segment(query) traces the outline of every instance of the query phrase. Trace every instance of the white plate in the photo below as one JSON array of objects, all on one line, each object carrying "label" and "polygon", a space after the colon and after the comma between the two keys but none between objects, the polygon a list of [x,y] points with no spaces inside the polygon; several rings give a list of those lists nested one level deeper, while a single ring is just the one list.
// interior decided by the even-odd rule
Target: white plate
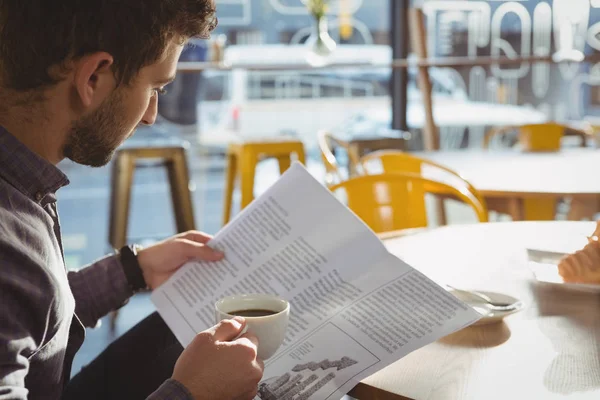
[{"label": "white plate", "polygon": [[591,293],[600,293],[600,285],[592,284],[568,283],[564,282],[563,278],[559,275],[557,265],[560,259],[568,254],[565,253],[555,252],[533,249],[527,249],[528,259],[528,265],[534,276],[537,281],[542,283],[554,285],[562,287],[566,289],[582,292]]},{"label": "white plate", "polygon": [[490,309],[488,304],[483,300],[463,292],[450,289],[449,292],[472,307],[483,316],[482,318],[472,325],[484,325],[501,322],[506,317],[521,311],[524,307],[524,303],[518,299],[508,295],[501,293],[477,290],[477,292],[487,296],[493,301],[512,304],[517,302],[517,306],[514,310],[508,311],[495,311]]}]

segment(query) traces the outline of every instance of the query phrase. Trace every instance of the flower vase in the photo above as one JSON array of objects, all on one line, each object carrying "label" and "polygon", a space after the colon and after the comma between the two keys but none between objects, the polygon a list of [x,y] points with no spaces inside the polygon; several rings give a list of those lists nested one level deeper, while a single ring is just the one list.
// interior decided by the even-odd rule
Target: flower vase
[{"label": "flower vase", "polygon": [[327,17],[315,18],[315,23],[313,31],[307,40],[306,43],[308,50],[306,57],[307,62],[313,66],[323,66],[329,63],[332,55],[336,48],[336,43],[329,34]]}]

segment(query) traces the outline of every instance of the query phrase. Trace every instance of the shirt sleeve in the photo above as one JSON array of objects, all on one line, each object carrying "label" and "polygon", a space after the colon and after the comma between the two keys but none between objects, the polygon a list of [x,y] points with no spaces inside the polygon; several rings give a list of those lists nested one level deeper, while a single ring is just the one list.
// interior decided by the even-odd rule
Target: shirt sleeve
[{"label": "shirt sleeve", "polygon": [[185,386],[179,382],[173,379],[169,379],[162,384],[156,391],[149,396],[146,400],[194,400],[193,396]]},{"label": "shirt sleeve", "polygon": [[0,304],[0,399],[21,400],[28,399],[28,390],[25,385],[25,380],[30,368],[29,358],[35,354],[47,340],[55,334],[57,329],[57,321],[52,320],[52,308],[57,306],[53,299],[56,287],[50,276],[31,259],[26,255],[0,242]]},{"label": "shirt sleeve", "polygon": [[90,265],[78,271],[72,271],[68,273],[69,283],[75,299],[75,312],[85,326],[90,327],[96,326],[98,320],[110,312],[123,306],[132,295],[132,292],[129,286],[121,264],[116,254],[101,259]]}]

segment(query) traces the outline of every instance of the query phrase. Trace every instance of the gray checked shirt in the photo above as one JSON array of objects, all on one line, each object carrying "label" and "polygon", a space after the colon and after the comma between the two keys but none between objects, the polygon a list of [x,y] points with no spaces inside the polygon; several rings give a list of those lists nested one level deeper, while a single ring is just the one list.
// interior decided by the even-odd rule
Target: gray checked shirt
[{"label": "gray checked shirt", "polygon": [[[101,317],[124,304],[131,295],[121,264],[115,256],[108,256],[81,270],[67,272],[64,262],[59,221],[56,204],[56,191],[69,183],[67,177],[55,166],[39,157],[0,126],[0,400],[13,399],[60,399],[63,389],[68,383],[73,357],[85,339],[85,326],[93,327]],[[157,400],[191,400],[189,392],[176,381],[168,380],[148,399]]]}]

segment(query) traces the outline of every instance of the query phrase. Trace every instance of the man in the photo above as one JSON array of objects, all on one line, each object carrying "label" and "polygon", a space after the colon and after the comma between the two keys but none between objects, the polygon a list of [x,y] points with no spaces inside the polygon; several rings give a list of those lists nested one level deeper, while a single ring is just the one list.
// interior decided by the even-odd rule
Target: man
[{"label": "man", "polygon": [[213,0],[0,0],[0,399],[253,399],[264,367],[256,357],[256,337],[241,334],[245,323],[243,319],[228,320],[199,335],[184,351],[156,313],[114,343],[92,363],[69,381],[71,362],[84,337],[84,325],[90,327],[110,311],[123,305],[134,292],[147,287],[153,290],[189,259],[218,260],[224,256],[205,245],[210,237],[198,232],[188,232],[137,252],[128,247],[77,272],[65,272],[55,192],[69,181],[56,166],[64,157],[88,166],[106,165],[116,148],[141,124],[151,125],[156,118],[157,96],[174,77],[180,52],[189,38],[207,36],[216,24]]}]

